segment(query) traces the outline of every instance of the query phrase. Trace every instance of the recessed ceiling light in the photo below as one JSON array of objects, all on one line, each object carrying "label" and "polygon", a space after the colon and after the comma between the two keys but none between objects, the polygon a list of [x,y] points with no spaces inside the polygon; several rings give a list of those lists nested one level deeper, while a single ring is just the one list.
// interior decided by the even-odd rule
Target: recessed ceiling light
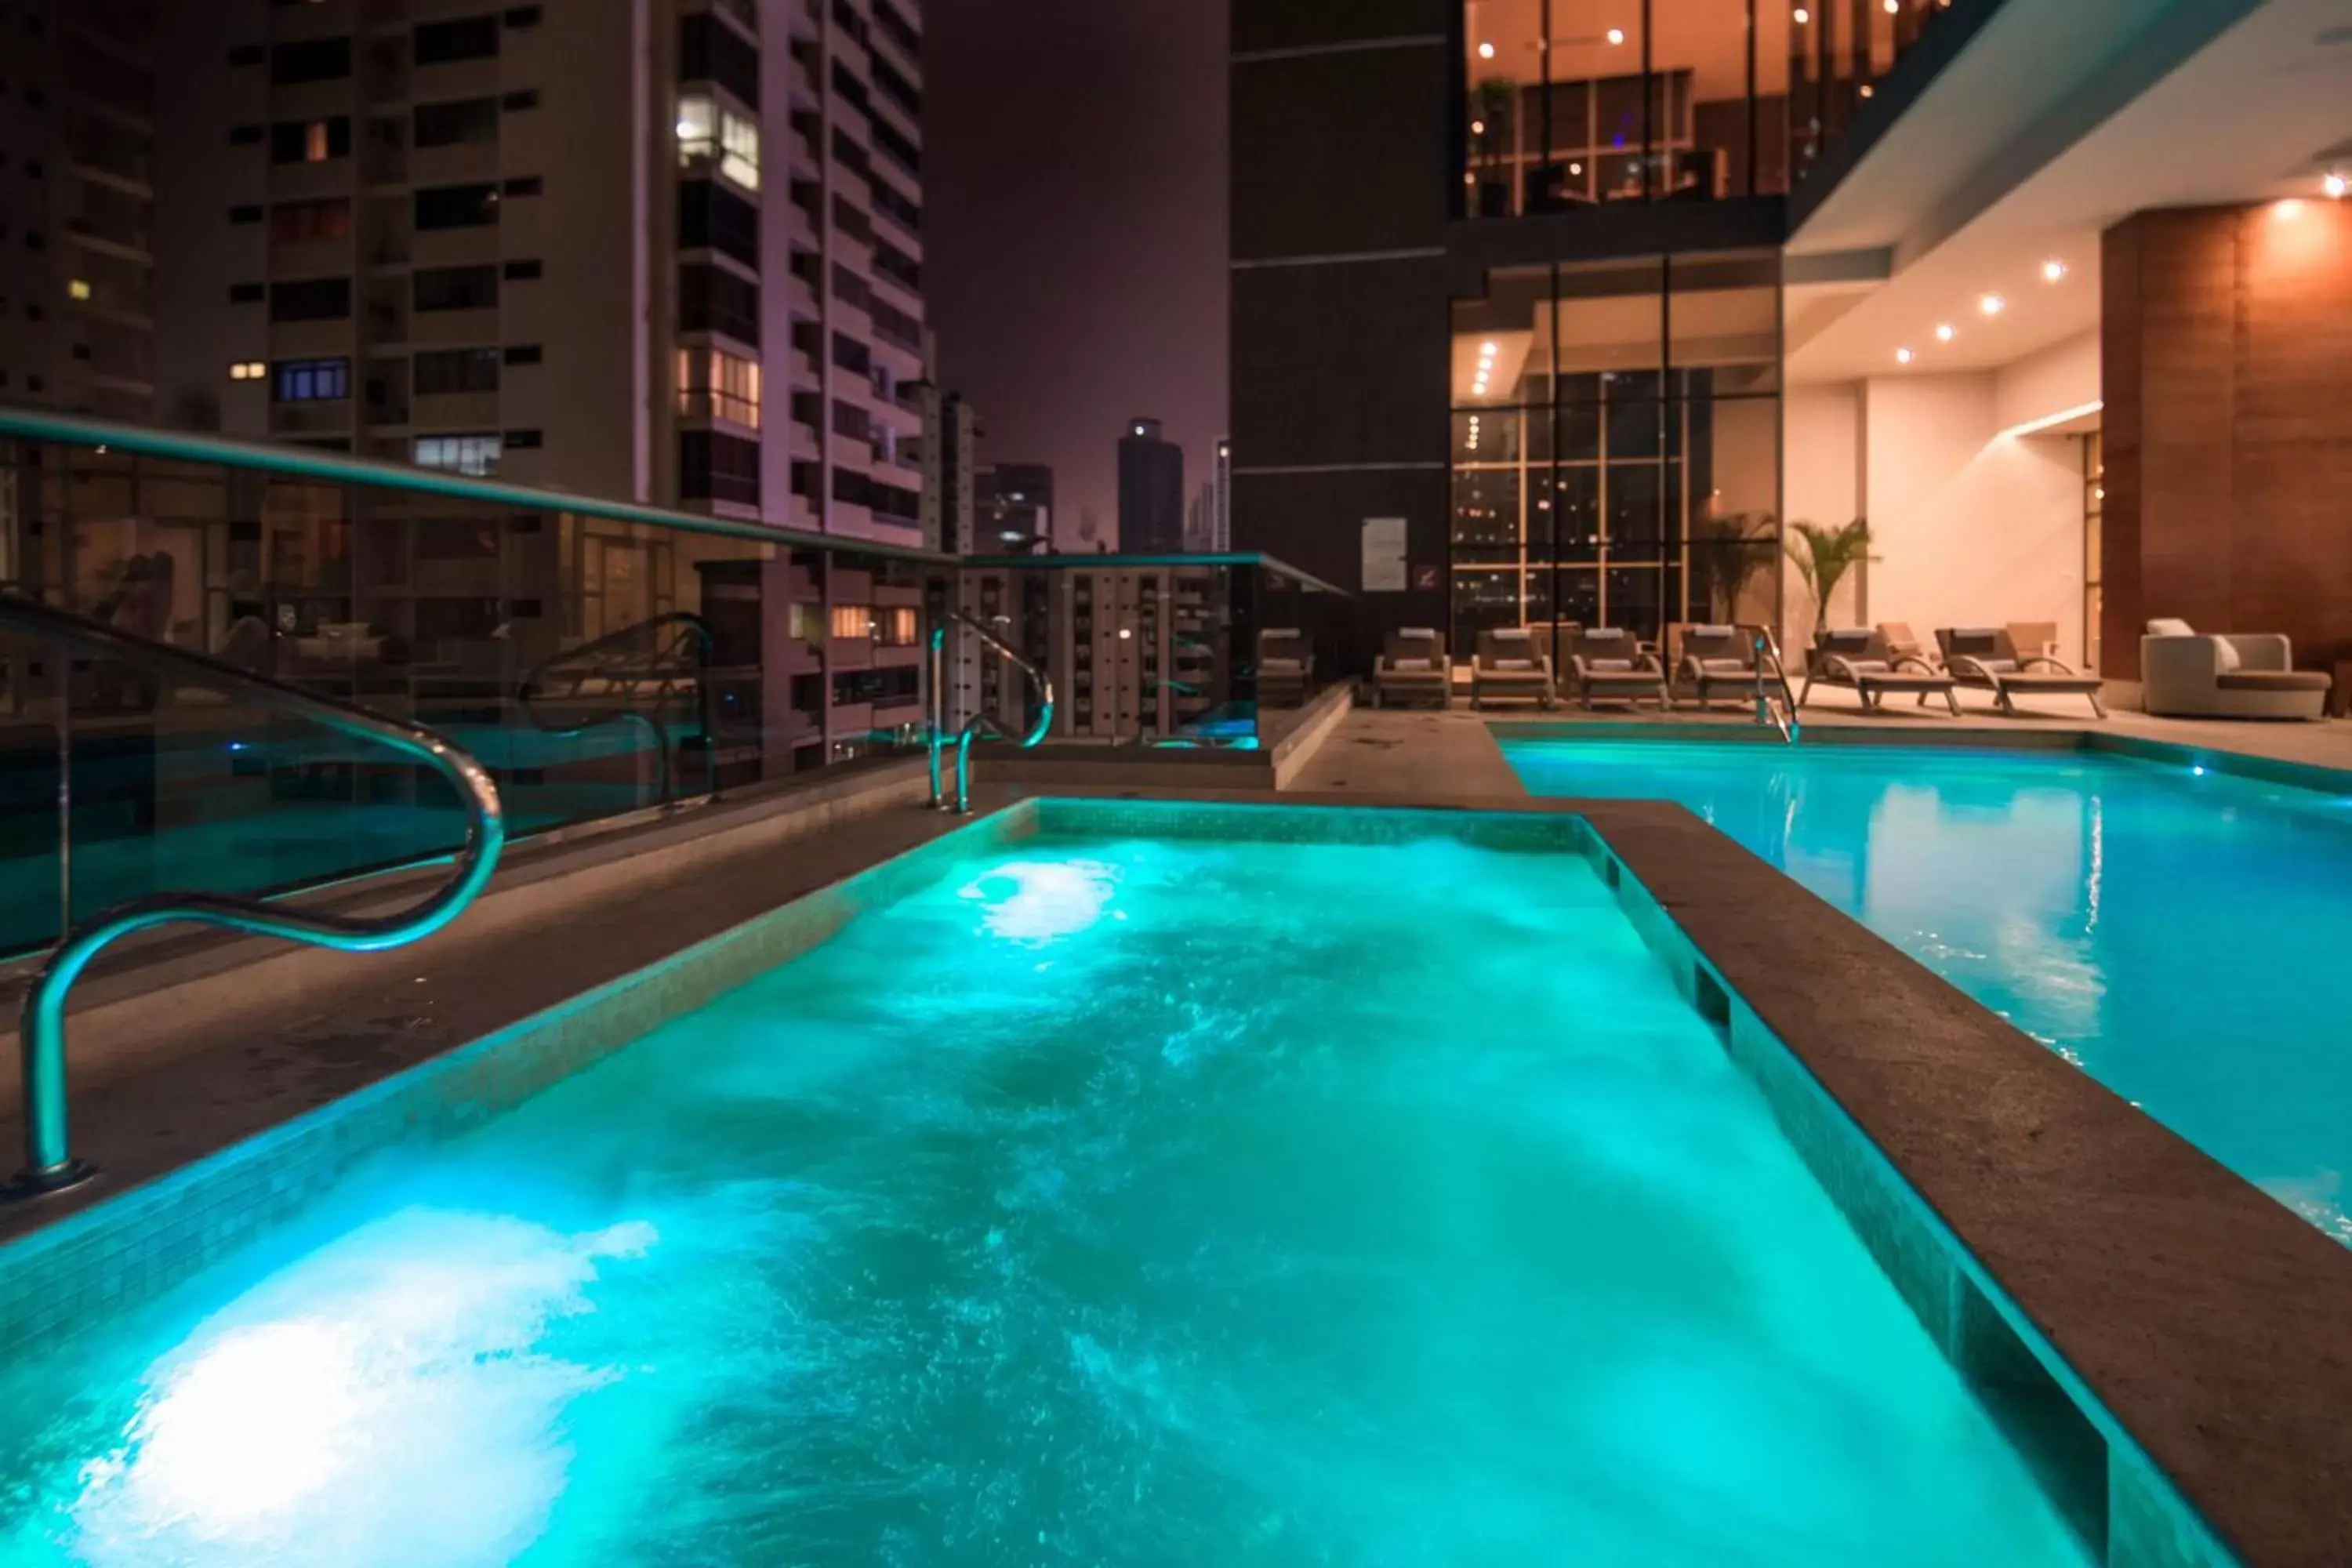
[{"label": "recessed ceiling light", "polygon": [[1471,128],[1474,134],[1483,135],[1486,131],[1486,125],[1483,120],[1472,121]]},{"label": "recessed ceiling light", "polygon": [[1793,20],[1797,25],[1801,26],[1807,25],[1810,21],[1810,13],[1805,7],[1800,6],[1793,10]]},{"label": "recessed ceiling light", "polygon": [[2006,302],[2000,296],[1994,294],[1986,294],[1979,299],[1979,312],[1988,317],[1997,316],[2004,308]]},{"label": "recessed ceiling light", "polygon": [[1622,46],[1626,38],[1623,29],[1613,27],[1608,30],[1606,36],[1607,42],[1612,46]]},{"label": "recessed ceiling light", "polygon": [[1898,363],[1906,364],[1912,362],[1914,355],[1913,351],[1907,347],[1899,347],[1895,353],[1895,357]]},{"label": "recessed ceiling light", "polygon": [[1495,57],[1496,51],[1494,44],[1490,41],[1482,41],[1478,47],[1478,54],[1481,58],[1491,59]]},{"label": "recessed ceiling light", "polygon": [[1866,82],[1859,85],[1858,91],[1860,97],[1866,100],[1874,97],[1874,85]]},{"label": "recessed ceiling light", "polygon": [[1898,15],[1901,8],[1901,0],[1884,0],[1884,10],[1890,15]]},{"label": "recessed ceiling light", "polygon": [[1483,357],[1491,358],[1498,353],[1498,344],[1495,342],[1489,341],[1482,343],[1481,353]]},{"label": "recessed ceiling light", "polygon": [[2352,187],[2352,181],[2347,181],[2347,176],[2340,171],[2330,171],[2323,178],[2322,187],[2326,195],[2332,199],[2343,199]]},{"label": "recessed ceiling light", "polygon": [[2064,262],[2054,258],[2044,262],[2042,268],[2042,275],[2046,282],[2055,283],[2061,280],[2066,276],[2068,269]]},{"label": "recessed ceiling light", "polygon": [[1950,324],[1939,324],[1935,331],[1938,342],[1948,342],[1956,337],[1956,331]]}]

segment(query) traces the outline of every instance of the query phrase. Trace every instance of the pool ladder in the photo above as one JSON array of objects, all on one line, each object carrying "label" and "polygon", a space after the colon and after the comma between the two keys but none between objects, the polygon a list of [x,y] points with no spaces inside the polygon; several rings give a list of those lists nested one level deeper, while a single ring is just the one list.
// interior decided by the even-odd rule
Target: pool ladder
[{"label": "pool ladder", "polygon": [[[929,805],[934,809],[950,809],[942,781],[942,754],[948,743],[945,642],[950,622],[959,624],[980,639],[986,648],[1025,673],[1035,695],[1035,712],[1030,730],[1017,740],[1022,749],[1032,749],[1041,743],[1051,728],[1055,709],[1055,691],[1048,676],[981,621],[961,610],[950,608],[934,626],[931,635],[929,698],[926,726],[929,776]],[[970,814],[971,751],[975,739],[983,734],[993,739],[1013,739],[1013,735],[984,712],[976,714],[961,727],[955,739],[956,775],[952,810],[959,815]]]},{"label": "pool ladder", "polygon": [[[375,952],[414,942],[445,927],[467,909],[491,878],[506,837],[503,807],[491,776],[472,756],[431,730],[250,672],[235,665],[133,635],[13,594],[0,594],[0,626],[52,650],[58,742],[60,938],[25,995],[19,1024],[26,1164],[0,1193],[17,1198],[58,1192],[89,1180],[95,1170],[71,1154],[68,1133],[65,1018],[68,992],[99,952],[120,937],[169,923],[196,922],[349,952]],[[438,771],[450,781],[468,816],[465,837],[446,883],[410,908],[372,918],[287,909],[259,898],[197,891],[160,891],[117,903],[77,922],[70,920],[72,786],[70,675],[74,653],[139,666],[171,680],[250,698],[274,712],[306,720],[346,736],[382,743]]]},{"label": "pool ladder", "polygon": [[1802,735],[1796,699],[1787,676],[1776,637],[1768,626],[1752,627],[1755,676],[1754,690],[1755,721],[1758,725],[1776,727],[1784,743],[1796,744]]}]

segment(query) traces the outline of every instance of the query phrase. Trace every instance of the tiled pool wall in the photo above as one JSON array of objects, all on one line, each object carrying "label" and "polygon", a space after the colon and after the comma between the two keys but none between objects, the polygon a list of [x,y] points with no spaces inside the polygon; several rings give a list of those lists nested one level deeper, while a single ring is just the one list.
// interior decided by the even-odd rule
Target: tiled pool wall
[{"label": "tiled pool wall", "polygon": [[1581,841],[1626,914],[1697,1011],[1715,1026],[1730,1056],[1763,1094],[1780,1128],[1947,1357],[1990,1407],[2039,1433],[2035,1457],[2044,1479],[2101,1542],[2109,1568],[2227,1568],[2238,1561],[1915,1189],[1782,1040],[1728,985],[1606,842],[1586,826]]},{"label": "tiled pool wall", "polygon": [[432,1143],[463,1133],[688,1012],[820,944],[859,913],[894,902],[933,879],[955,858],[1036,834],[1035,804],[1024,801],[679,952],[57,1222],[0,1249],[0,1361],[39,1351],[124,1307],[166,1290],[298,1215],[362,1162],[404,1143]]},{"label": "tiled pool wall", "polygon": [[1129,835],[1157,838],[1403,844],[1439,835],[1486,848],[1579,854],[1604,878],[1633,924],[1766,1098],[1780,1127],[1948,1358],[1994,1405],[2013,1399],[2070,1414],[2079,1441],[2041,1468],[2056,1487],[2097,1494],[2068,1500],[2091,1514],[2111,1568],[2221,1568],[2235,1561],[1919,1198],[1889,1161],[1734,992],[1584,818],[1561,810],[1477,811],[1103,799],[1024,801],[635,973],[59,1222],[0,1251],[0,1358],[33,1352],[120,1309],[168,1289],[294,1216],[360,1163],[402,1144],[455,1137],[726,992],[821,943],[860,912],[887,905],[931,882],[957,857],[1043,835]]}]

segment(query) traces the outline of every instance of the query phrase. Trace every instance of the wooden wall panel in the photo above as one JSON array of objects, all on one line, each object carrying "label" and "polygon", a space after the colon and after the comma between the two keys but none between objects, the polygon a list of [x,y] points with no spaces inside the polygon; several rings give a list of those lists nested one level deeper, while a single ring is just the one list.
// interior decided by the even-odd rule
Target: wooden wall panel
[{"label": "wooden wall panel", "polygon": [[2306,668],[2352,657],[2352,204],[2315,202],[2140,213],[2108,231],[2104,243],[2103,359],[2106,469],[2102,572],[2106,673],[2136,679],[2138,638],[2147,617],[2176,615],[2204,629],[2287,632]]}]

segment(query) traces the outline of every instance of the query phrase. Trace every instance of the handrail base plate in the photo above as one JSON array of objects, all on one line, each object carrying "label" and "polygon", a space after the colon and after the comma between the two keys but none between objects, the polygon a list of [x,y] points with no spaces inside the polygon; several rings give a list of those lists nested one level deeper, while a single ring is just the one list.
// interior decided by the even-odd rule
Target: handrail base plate
[{"label": "handrail base plate", "polygon": [[0,1203],[27,1201],[53,1195],[80,1185],[97,1176],[99,1172],[96,1166],[79,1159],[69,1159],[64,1164],[46,1171],[30,1169],[20,1171],[4,1185],[0,1185]]}]

